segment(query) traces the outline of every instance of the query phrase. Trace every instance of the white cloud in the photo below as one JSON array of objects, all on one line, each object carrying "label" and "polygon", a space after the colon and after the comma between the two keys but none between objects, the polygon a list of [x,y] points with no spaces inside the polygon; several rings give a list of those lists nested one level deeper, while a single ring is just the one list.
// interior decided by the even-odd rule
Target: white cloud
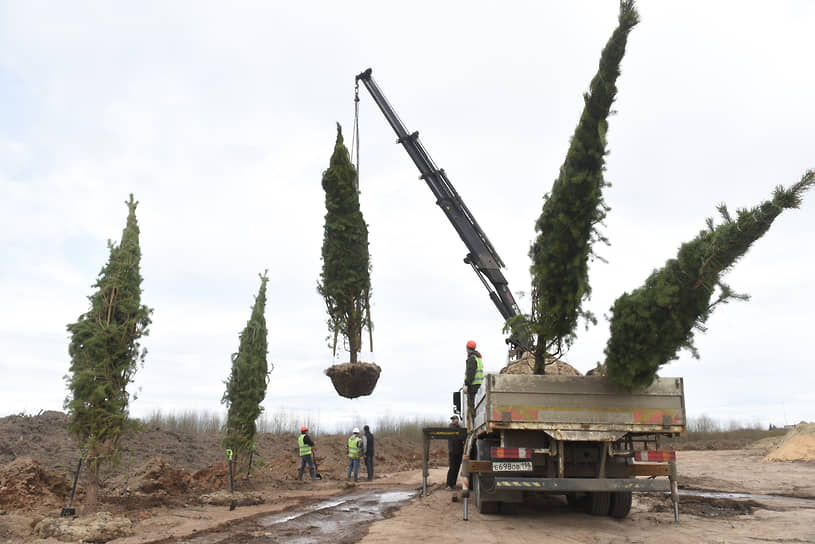
[{"label": "white cloud", "polygon": [[[616,3],[417,3],[409,7],[366,2],[353,9],[335,3],[222,5],[197,2],[119,6],[7,4],[0,24],[0,98],[0,214],[0,328],[2,373],[28,388],[0,398],[0,413],[61,407],[68,364],[65,325],[85,310],[92,285],[108,254],[104,241],[121,236],[129,192],[139,201],[145,303],[155,309],[146,365],[136,376],[141,393],[132,410],[139,415],[155,409],[217,411],[229,363],[258,287],[257,274],[268,268],[269,359],[275,364],[266,405],[314,412],[341,424],[376,414],[445,416],[463,371],[463,342],[474,337],[483,349],[488,370],[498,371],[506,357],[500,317],[463,259],[466,252],[366,91],[361,89],[361,200],[370,235],[373,265],[375,356],[384,371],[374,396],[353,401],[337,397],[322,370],[331,363],[322,301],[316,292],[324,210],[320,178],[327,165],[339,120],[350,145],[354,76],[368,66],[397,111],[447,173],[506,263],[512,291],[529,291],[528,252],[543,197],[557,175],[601,49],[616,22]],[[613,245],[597,249],[610,263],[593,263],[591,309],[601,316],[622,292],[636,287],[701,228],[721,201],[734,208],[752,206],[769,197],[775,184],[792,185],[813,162],[811,150],[815,80],[807,54],[815,10],[808,2],[792,2],[770,11],[760,2],[684,3],[640,2],[641,23],[631,34],[610,126],[606,200],[612,207],[604,229]],[[701,362],[684,355],[662,373],[685,376],[688,414],[748,420],[813,419],[805,386],[814,379],[808,324],[811,320],[813,261],[801,245],[815,230],[810,193],[800,210],[787,211],[726,279],[754,300],[717,309],[700,344]],[[608,326],[603,322],[579,336],[568,360],[584,371],[602,357]],[[769,360],[784,372],[767,372]]]}]

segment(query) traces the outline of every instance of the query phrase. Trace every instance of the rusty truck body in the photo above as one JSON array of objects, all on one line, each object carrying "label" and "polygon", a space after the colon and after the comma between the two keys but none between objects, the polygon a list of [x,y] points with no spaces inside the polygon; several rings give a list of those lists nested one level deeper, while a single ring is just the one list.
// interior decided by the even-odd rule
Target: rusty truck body
[{"label": "rusty truck body", "polygon": [[492,513],[509,509],[539,493],[563,494],[571,502],[584,502],[587,513],[622,518],[630,512],[633,492],[670,492],[677,520],[678,510],[675,452],[661,450],[662,439],[683,433],[686,425],[683,378],[658,378],[647,389],[631,392],[621,391],[602,376],[487,374],[475,397],[473,414],[467,413],[467,402],[457,403],[468,428],[460,479],[466,499],[472,497],[479,512]]}]

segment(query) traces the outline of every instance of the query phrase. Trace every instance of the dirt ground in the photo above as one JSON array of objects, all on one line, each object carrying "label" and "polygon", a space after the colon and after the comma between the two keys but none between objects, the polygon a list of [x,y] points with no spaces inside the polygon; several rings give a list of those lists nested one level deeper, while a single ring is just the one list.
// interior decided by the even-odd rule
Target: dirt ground
[{"label": "dirt ground", "polygon": [[[305,522],[295,529],[270,518],[276,515],[284,521],[321,507],[328,501],[405,492],[406,499],[396,506],[379,506],[380,515],[367,518],[349,505],[321,510],[323,518],[356,515],[358,524],[331,534],[331,542],[398,543],[416,540],[418,534],[430,542],[494,542],[511,537],[534,542],[550,536],[567,543],[644,542],[815,542],[815,462],[810,460],[812,428],[799,426],[785,438],[739,450],[678,452],[681,522],[674,523],[670,500],[659,494],[636,494],[631,513],[625,520],[590,516],[567,505],[560,496],[544,496],[512,513],[480,515],[470,500],[468,521],[464,521],[460,492],[444,491],[446,443],[433,442],[428,495],[421,498],[417,492],[421,487],[420,444],[396,437],[377,437],[376,478],[370,483],[361,475],[360,483],[345,482],[345,436],[315,436],[321,481],[296,481],[296,436],[261,436],[251,477],[247,480],[243,470],[235,478],[235,496],[228,494],[228,471],[217,436],[175,433],[151,428],[126,442],[120,463],[103,471],[99,515],[59,518],[61,508],[67,505],[78,454],[65,429],[68,417],[55,411],[35,416],[0,417],[0,543],[112,542],[118,544],[189,542],[225,543],[242,542],[325,542],[317,533],[319,523]],[[79,514],[82,509],[83,483],[81,478],[74,504]],[[238,507],[229,510],[233,499]]]}]

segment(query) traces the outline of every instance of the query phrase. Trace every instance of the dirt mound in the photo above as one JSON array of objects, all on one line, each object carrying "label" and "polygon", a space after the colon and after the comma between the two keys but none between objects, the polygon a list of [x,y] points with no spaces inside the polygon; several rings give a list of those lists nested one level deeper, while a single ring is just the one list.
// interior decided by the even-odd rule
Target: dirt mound
[{"label": "dirt mound", "polygon": [[[533,374],[534,364],[534,354],[527,352],[519,359],[511,362],[506,366],[500,370],[500,374]],[[546,358],[545,374],[550,375],[558,375],[581,376],[582,373],[567,363],[554,358]]]},{"label": "dirt mound", "polygon": [[357,362],[359,363],[344,363],[332,366],[325,370],[325,374],[331,378],[334,388],[341,396],[352,399],[357,397],[370,395],[373,391],[379,378],[382,369],[377,365],[373,363]]},{"label": "dirt mound", "polygon": [[0,466],[0,505],[5,509],[25,509],[46,504],[57,505],[66,500],[71,490],[71,484],[67,479],[64,473],[43,468],[37,461],[26,458],[19,458],[10,463]]},{"label": "dirt mound", "polygon": [[225,487],[228,482],[228,465],[226,461],[219,461],[211,465],[192,474],[191,478],[194,488],[205,491],[210,491]]},{"label": "dirt mound", "polygon": [[815,423],[801,422],[788,432],[783,438],[779,446],[764,457],[763,461],[771,462],[780,461],[815,461]]},{"label": "dirt mound", "polygon": [[148,494],[161,490],[170,494],[187,492],[193,479],[189,473],[172,467],[161,457],[154,457],[135,471],[128,485],[132,491]]}]

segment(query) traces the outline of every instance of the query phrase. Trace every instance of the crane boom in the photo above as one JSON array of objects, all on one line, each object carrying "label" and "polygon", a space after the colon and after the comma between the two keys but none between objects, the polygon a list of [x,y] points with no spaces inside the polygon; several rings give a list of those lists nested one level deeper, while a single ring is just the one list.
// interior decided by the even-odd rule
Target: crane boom
[{"label": "crane boom", "polygon": [[501,270],[504,265],[491,243],[449,180],[444,170],[437,167],[419,140],[417,132],[409,133],[407,129],[372,78],[372,69],[369,68],[356,76],[357,83],[361,80],[397,135],[397,142],[403,146],[419,170],[421,179],[425,181],[435,196],[437,203],[453,226],[469,251],[463,262],[470,264],[488,291],[490,297],[505,320],[521,314]]}]

